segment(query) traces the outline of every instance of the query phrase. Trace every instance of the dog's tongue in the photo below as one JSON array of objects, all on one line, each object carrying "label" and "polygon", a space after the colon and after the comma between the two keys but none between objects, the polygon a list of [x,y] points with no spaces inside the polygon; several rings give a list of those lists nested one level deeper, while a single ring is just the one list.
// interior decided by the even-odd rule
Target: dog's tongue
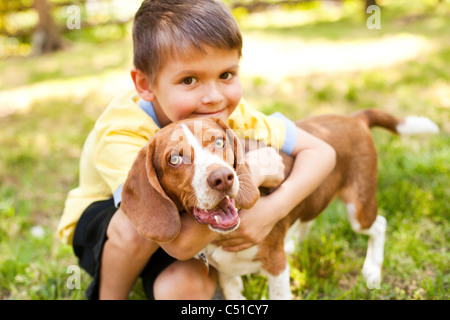
[{"label": "dog's tongue", "polygon": [[198,209],[200,208],[194,208],[193,213],[198,222],[204,224],[208,224],[212,227],[216,229],[227,230],[235,227],[239,222],[239,218],[237,210],[234,203],[234,199],[229,198],[225,197],[216,207],[208,210]]}]

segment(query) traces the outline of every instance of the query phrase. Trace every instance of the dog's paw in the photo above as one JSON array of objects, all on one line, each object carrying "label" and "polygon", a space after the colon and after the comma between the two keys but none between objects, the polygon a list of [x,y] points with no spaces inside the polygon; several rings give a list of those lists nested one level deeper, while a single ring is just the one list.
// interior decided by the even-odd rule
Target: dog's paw
[{"label": "dog's paw", "polygon": [[380,266],[374,265],[364,265],[362,272],[363,276],[366,281],[366,286],[370,289],[380,289],[381,279],[381,270]]},{"label": "dog's paw", "polygon": [[224,292],[225,299],[228,300],[246,300],[246,297],[244,296],[239,292]]}]

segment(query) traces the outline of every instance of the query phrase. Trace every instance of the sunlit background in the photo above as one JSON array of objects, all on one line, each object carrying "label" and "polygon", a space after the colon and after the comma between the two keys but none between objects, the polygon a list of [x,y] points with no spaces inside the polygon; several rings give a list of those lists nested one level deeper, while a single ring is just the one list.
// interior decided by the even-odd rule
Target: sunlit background
[{"label": "sunlit background", "polygon": [[[349,114],[361,108],[376,107],[399,116],[418,115],[431,117],[441,128],[440,135],[400,139],[380,130],[373,130],[379,156],[380,175],[379,192],[380,213],[388,219],[388,230],[383,285],[379,290],[367,290],[360,274],[368,239],[353,234],[345,218],[345,208],[335,203],[317,222],[309,237],[292,259],[291,285],[296,298],[307,299],[449,299],[449,241],[450,117],[450,1],[446,0],[285,0],[227,0],[227,4],[241,27],[245,39],[240,75],[245,97],[251,106],[269,114],[278,110],[293,120],[325,113]],[[132,66],[131,23],[141,0],[0,0],[0,299],[83,299],[83,290],[69,290],[65,284],[67,266],[77,263],[70,247],[61,244],[54,234],[68,191],[78,184],[78,163],[84,141],[99,115],[118,92],[134,88],[128,72]],[[247,276],[245,294],[249,299],[268,295],[264,278]],[[131,298],[143,299],[142,291],[135,289]],[[89,276],[83,274],[83,289],[89,284]],[[373,4],[378,11],[367,10]]]}]

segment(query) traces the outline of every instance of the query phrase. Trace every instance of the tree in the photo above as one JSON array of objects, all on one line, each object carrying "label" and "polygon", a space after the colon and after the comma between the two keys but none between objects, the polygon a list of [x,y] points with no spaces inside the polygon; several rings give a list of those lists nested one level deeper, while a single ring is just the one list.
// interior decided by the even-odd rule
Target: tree
[{"label": "tree", "polygon": [[51,12],[51,8],[46,0],[34,0],[34,7],[38,13],[39,21],[37,25],[33,34],[33,39],[32,43],[34,54],[41,54],[56,51],[62,48],[62,44],[61,31],[55,23],[52,16]]},{"label": "tree", "polygon": [[376,0],[365,0],[365,8],[366,10],[369,6],[373,5],[377,5],[377,4]]}]

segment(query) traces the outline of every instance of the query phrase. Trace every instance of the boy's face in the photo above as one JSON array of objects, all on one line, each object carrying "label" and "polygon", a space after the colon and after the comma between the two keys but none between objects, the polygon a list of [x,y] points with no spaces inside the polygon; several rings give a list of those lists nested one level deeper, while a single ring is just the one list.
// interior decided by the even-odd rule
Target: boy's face
[{"label": "boy's face", "polygon": [[156,79],[156,85],[149,86],[155,111],[161,126],[183,119],[205,117],[211,116],[226,121],[241,100],[242,92],[239,76],[239,59],[237,50],[227,50],[204,47],[206,54],[202,53],[187,54],[185,57],[169,58],[159,73]]}]

